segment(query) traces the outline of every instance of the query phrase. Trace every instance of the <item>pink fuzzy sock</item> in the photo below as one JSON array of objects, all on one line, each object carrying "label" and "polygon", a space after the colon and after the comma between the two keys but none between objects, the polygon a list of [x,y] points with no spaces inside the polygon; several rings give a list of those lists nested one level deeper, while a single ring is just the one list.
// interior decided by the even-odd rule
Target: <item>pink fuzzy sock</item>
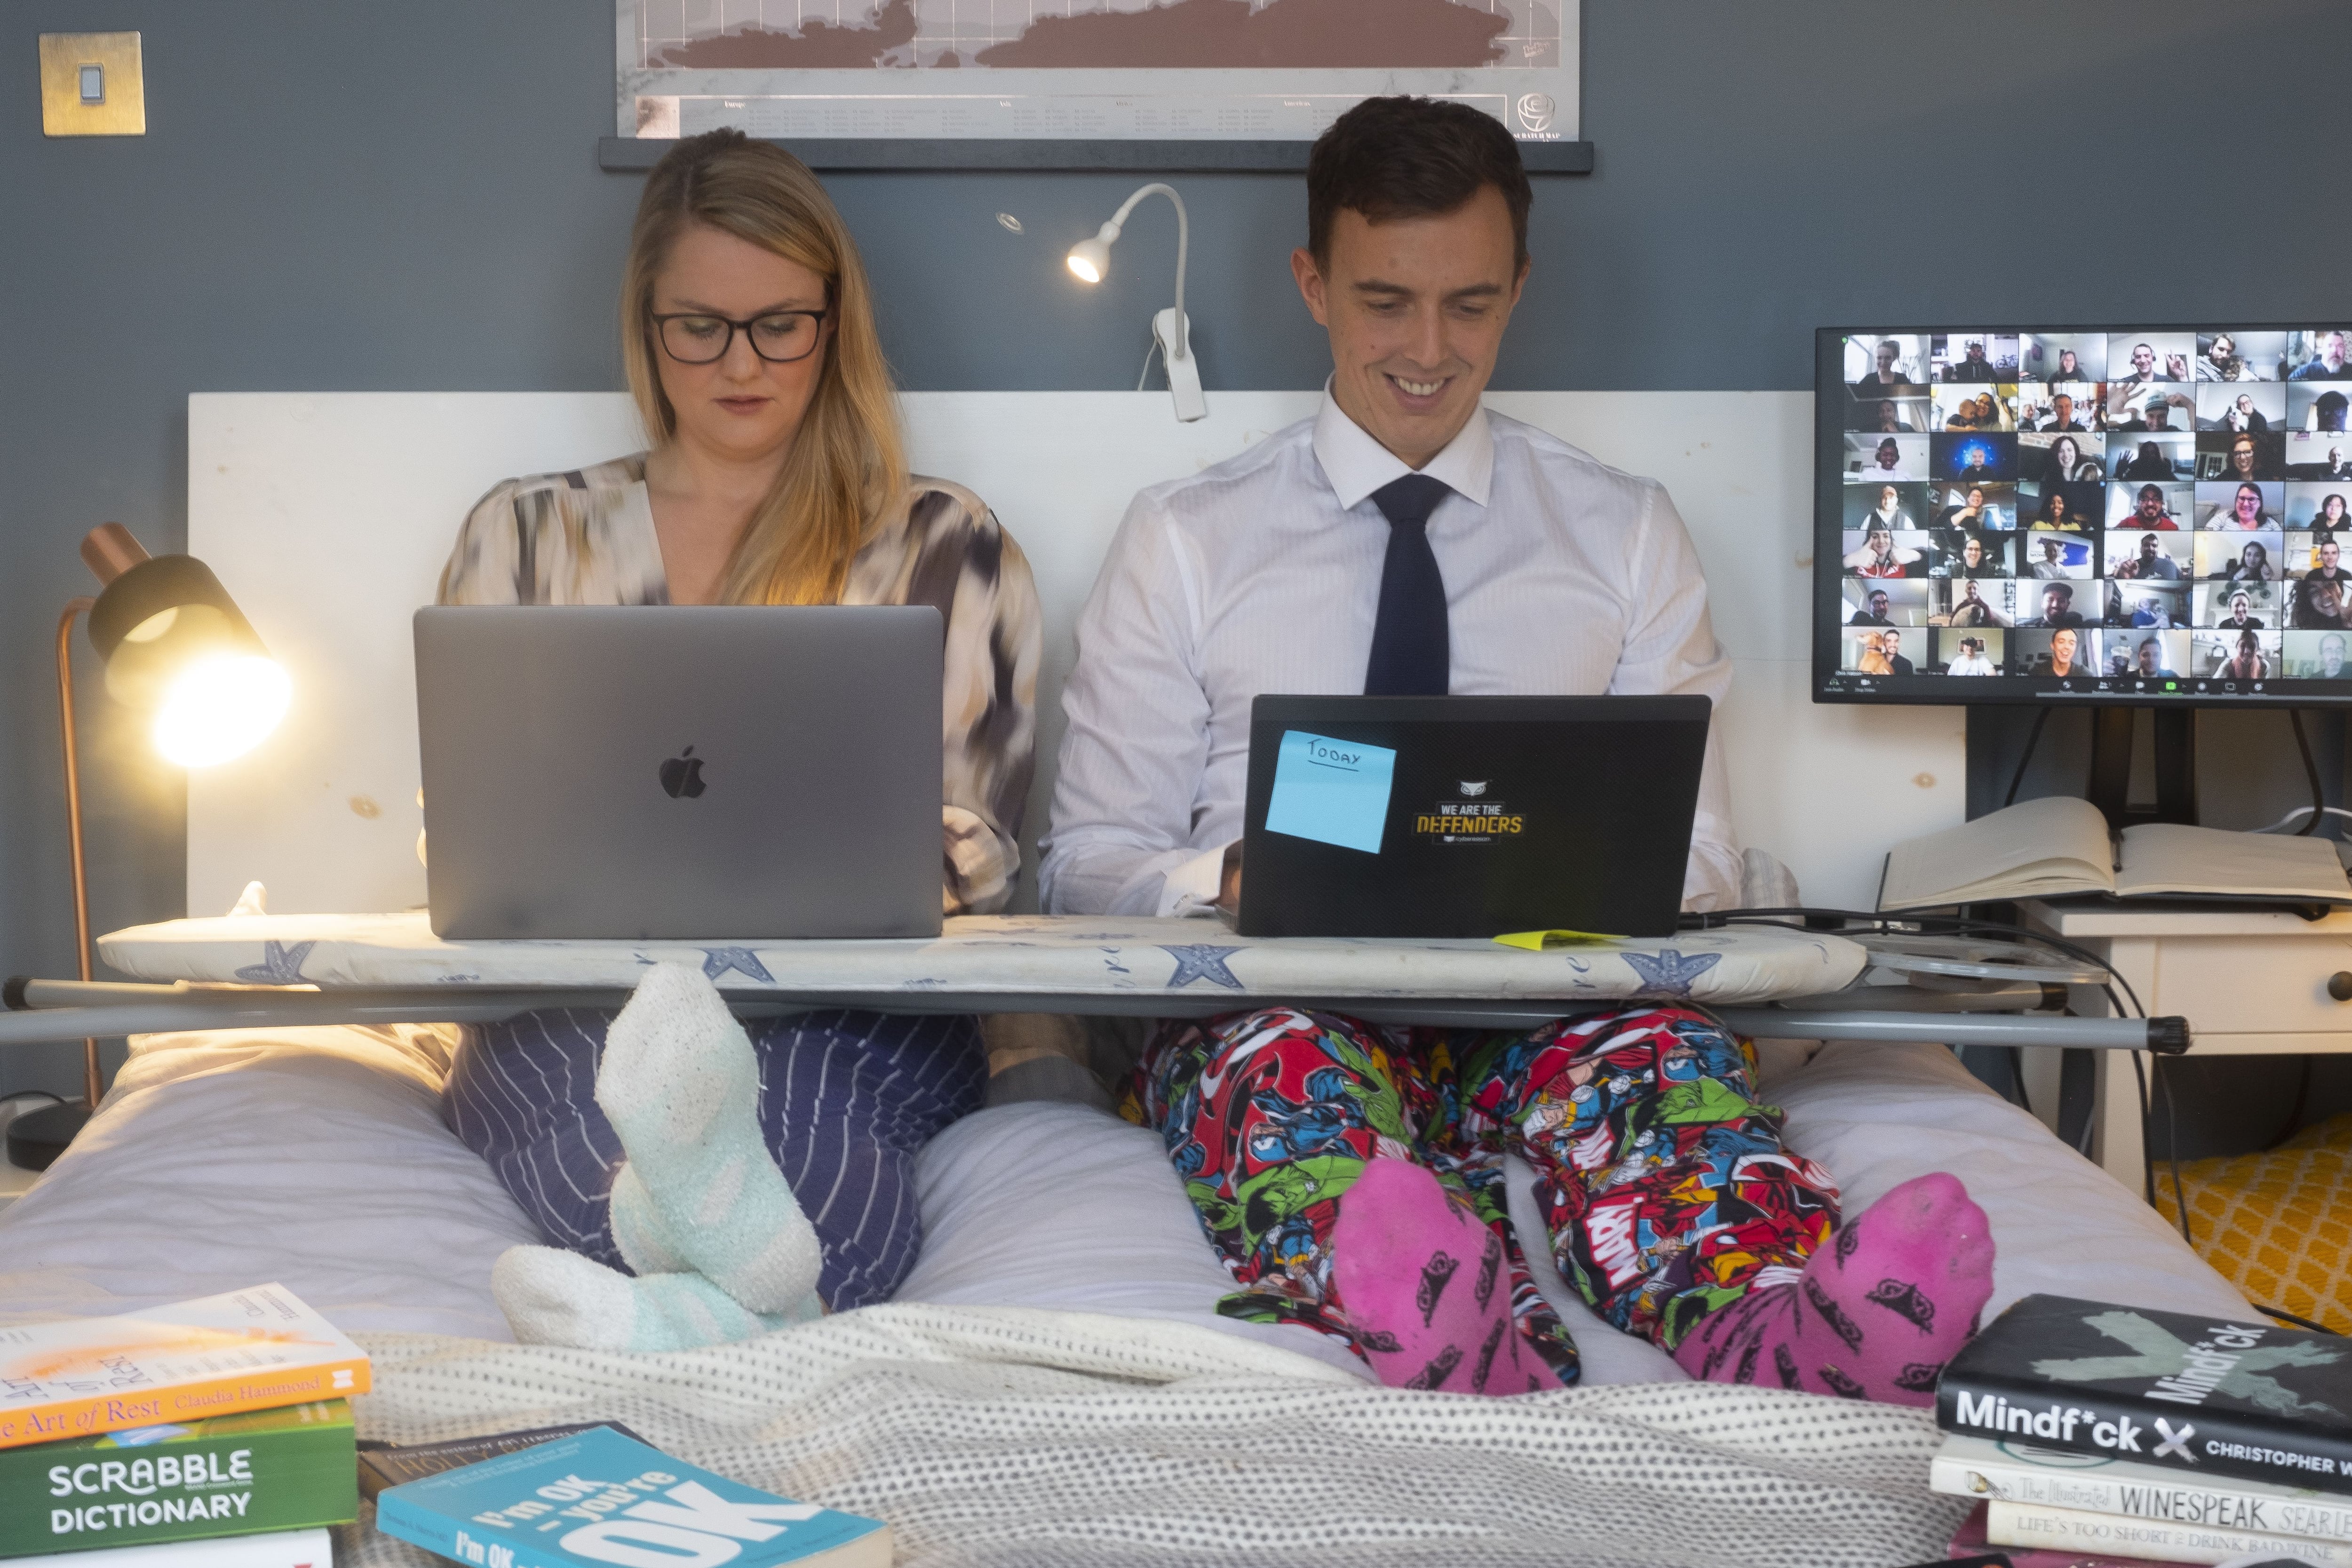
[{"label": "pink fuzzy sock", "polygon": [[1755,1289],[1702,1321],[1673,1352],[1677,1362],[1700,1380],[1757,1384],[1922,1407],[1933,1405],[1935,1382],[1947,1360],[1970,1337],[1992,1287],[1993,1247],[1985,1216],[1956,1177],[1939,1172],[1903,1184],[1844,1225],[1830,1244],[1808,1258],[1797,1282]]},{"label": "pink fuzzy sock", "polygon": [[1557,1385],[1516,1330],[1502,1242],[1495,1231],[1453,1200],[1432,1172],[1408,1161],[1384,1157],[1372,1159],[1341,1198],[1332,1235],[1332,1275],[1355,1342],[1387,1386],[1462,1393],[1512,1394]]}]

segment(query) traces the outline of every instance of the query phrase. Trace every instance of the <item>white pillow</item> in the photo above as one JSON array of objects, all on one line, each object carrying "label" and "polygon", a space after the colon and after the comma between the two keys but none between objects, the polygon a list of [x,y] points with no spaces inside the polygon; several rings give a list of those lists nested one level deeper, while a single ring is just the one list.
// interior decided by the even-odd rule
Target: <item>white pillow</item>
[{"label": "white pillow", "polygon": [[112,1313],[278,1280],[346,1331],[427,1331],[504,1341],[512,1335],[489,1294],[490,1266],[508,1246],[541,1239],[496,1177],[441,1121],[436,1103],[446,1046],[429,1028],[335,1027],[151,1036],[141,1040],[95,1119],[33,1189],[0,1214],[0,1322]]},{"label": "white pillow", "polygon": [[2157,1310],[2249,1318],[2252,1310],[2233,1287],[2197,1256],[2143,1198],[2063,1144],[2037,1119],[1984,1087],[1947,1048],[1933,1046],[1843,1041],[1827,1045],[1800,1071],[1764,1085],[1765,1095],[1788,1112],[1787,1146],[1825,1166],[1840,1185],[1845,1214],[1857,1214],[1894,1186],[1931,1171],[1958,1175],[1988,1218],[1996,1247],[1994,1291],[1986,1311],[1987,1319],[2025,1294],[2053,1293]]},{"label": "white pillow", "polygon": [[1214,1304],[1236,1286],[1210,1244],[1158,1135],[1093,1107],[1060,1101],[1024,1101],[975,1111],[936,1136],[916,1160],[916,1184],[925,1238],[918,1263],[893,1300],[950,1305],[1021,1306],[1191,1322],[1269,1342],[1370,1378],[1365,1363],[1339,1341],[1301,1325],[1249,1323],[1218,1315]]}]

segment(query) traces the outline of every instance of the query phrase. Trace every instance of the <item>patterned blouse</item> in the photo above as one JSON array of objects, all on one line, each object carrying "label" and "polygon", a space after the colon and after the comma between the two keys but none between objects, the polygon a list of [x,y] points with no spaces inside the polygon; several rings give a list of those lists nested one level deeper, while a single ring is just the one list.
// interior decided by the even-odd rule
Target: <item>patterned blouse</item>
[{"label": "patterned blouse", "polygon": [[[992,911],[1009,900],[1019,871],[1018,837],[1034,766],[1035,689],[1041,647],[1039,608],[1030,568],[1019,547],[977,495],[952,482],[919,477],[853,560],[840,603],[858,605],[931,605],[945,620],[943,747],[944,910],[949,914]],[[464,523],[440,581],[437,601],[446,605],[660,605],[670,601],[645,479],[645,456],[640,454],[579,470],[503,480],[477,503]]]}]

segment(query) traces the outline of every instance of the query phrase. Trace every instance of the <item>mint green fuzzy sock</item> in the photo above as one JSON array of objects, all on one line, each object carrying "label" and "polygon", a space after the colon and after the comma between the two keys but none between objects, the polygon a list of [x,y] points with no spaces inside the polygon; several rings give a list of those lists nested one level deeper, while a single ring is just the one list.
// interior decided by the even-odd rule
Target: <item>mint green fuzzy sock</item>
[{"label": "mint green fuzzy sock", "polygon": [[745,1310],[711,1281],[692,1273],[662,1273],[629,1278],[568,1249],[520,1245],[502,1253],[493,1269],[493,1295],[520,1342],[606,1351],[660,1352],[687,1350],[747,1340],[821,1314],[811,1296],[806,1314],[757,1314]]},{"label": "mint green fuzzy sock", "polygon": [[662,963],[649,970],[608,1030],[595,1093],[628,1155],[629,1192],[616,1184],[614,1219],[625,1258],[684,1263],[751,1313],[798,1316],[806,1310],[823,1265],[816,1235],[766,1146],[757,1120],[758,1068],[748,1038],[710,982],[697,968]]}]

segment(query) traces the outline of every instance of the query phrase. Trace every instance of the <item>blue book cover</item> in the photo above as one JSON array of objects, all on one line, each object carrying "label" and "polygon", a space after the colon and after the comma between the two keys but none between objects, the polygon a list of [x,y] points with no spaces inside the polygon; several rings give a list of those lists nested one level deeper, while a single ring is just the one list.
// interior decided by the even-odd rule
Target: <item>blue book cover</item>
[{"label": "blue book cover", "polygon": [[583,1568],[593,1565],[764,1568],[774,1563],[828,1568],[889,1568],[891,1549],[889,1527],[872,1520],[785,1500],[688,1465],[604,1426],[383,1490],[377,1500],[376,1525],[385,1533],[478,1568]]}]

